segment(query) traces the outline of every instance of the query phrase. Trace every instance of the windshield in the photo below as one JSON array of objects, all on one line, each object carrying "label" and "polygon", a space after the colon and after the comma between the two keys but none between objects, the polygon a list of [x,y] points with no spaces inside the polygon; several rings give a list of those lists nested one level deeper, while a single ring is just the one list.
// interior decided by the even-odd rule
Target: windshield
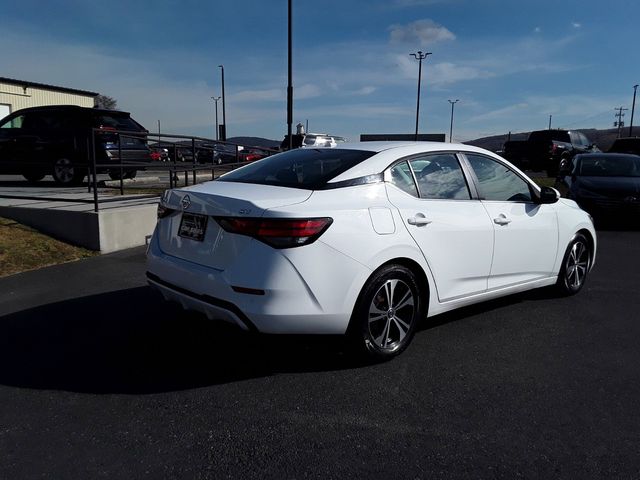
[{"label": "windshield", "polygon": [[636,177],[640,176],[640,156],[630,155],[624,155],[599,156],[590,156],[581,158],[578,175],[585,176],[618,177]]},{"label": "windshield", "polygon": [[330,180],[375,154],[375,152],[357,150],[329,148],[317,149],[308,148],[292,150],[269,157],[228,173],[220,177],[217,181],[222,181],[280,186],[313,190],[322,187]]}]

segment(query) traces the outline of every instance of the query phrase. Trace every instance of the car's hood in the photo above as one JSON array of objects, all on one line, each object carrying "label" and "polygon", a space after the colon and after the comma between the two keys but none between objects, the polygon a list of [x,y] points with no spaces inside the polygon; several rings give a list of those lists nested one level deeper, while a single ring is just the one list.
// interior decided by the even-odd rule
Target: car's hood
[{"label": "car's hood", "polygon": [[590,176],[582,176],[576,178],[574,185],[575,187],[605,196],[618,197],[629,195],[640,194],[640,177],[612,177]]}]

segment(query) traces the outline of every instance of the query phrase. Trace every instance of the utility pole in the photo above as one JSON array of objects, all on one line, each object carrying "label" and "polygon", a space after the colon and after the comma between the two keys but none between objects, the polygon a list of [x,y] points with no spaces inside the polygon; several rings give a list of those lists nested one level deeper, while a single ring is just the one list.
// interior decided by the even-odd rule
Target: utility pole
[{"label": "utility pole", "polygon": [[419,111],[420,105],[421,78],[422,64],[422,60],[426,59],[428,55],[433,54],[430,52],[423,53],[421,50],[416,53],[409,54],[419,61],[419,74],[418,78],[417,101],[416,114],[415,137],[415,141],[419,140],[418,139]]},{"label": "utility pole", "polygon": [[615,114],[616,119],[618,120],[614,122],[614,127],[618,127],[618,131],[617,138],[621,138],[621,130],[624,125],[623,117],[626,115],[623,112],[628,110],[628,108],[624,108],[621,106],[622,107],[615,108],[613,109],[619,112]]},{"label": "utility pole", "polygon": [[629,129],[629,137],[633,136],[632,135],[632,132],[634,115],[636,96],[636,92],[639,85],[635,84],[633,88],[634,88],[634,92],[632,106],[631,117]]},{"label": "utility pole", "polygon": [[219,95],[218,97],[212,96],[211,99],[214,100],[215,104],[215,136],[216,140],[219,140],[219,133],[218,128],[219,130],[218,119],[218,101],[219,101],[221,97]]},{"label": "utility pole", "polygon": [[226,141],[227,137],[226,132],[226,112],[225,105],[226,107],[225,96],[225,90],[224,69],[224,65],[218,65],[219,68],[221,68],[221,72],[222,108],[222,124],[219,128],[220,132],[219,136],[221,141]]},{"label": "utility pole", "polygon": [[550,113],[549,118],[549,122],[548,129],[551,130],[552,115]]},{"label": "utility pole", "polygon": [[288,74],[287,97],[287,127],[288,149],[291,150],[293,145],[292,138],[293,107],[293,96],[292,73],[292,0],[288,0]]},{"label": "utility pole", "polygon": [[454,112],[454,108],[455,104],[460,100],[458,98],[454,101],[453,101],[449,99],[448,101],[451,105],[451,115],[450,128],[449,143],[452,143],[452,134],[453,126]]}]

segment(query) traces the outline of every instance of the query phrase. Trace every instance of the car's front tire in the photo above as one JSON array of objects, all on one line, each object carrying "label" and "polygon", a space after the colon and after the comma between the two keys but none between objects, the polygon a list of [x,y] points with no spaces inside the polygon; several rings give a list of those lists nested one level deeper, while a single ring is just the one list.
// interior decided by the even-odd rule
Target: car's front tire
[{"label": "car's front tire", "polygon": [[577,233],[569,244],[566,250],[558,277],[556,287],[560,294],[567,296],[576,294],[581,290],[585,283],[590,266],[592,256],[589,243],[583,234]]},{"label": "car's front tire", "polygon": [[418,321],[421,317],[423,309],[423,297],[416,275],[409,269],[401,265],[393,264],[382,267],[372,275],[362,290],[351,318],[349,333],[352,345],[356,352],[376,361],[386,360],[395,357],[405,350],[413,338]]}]

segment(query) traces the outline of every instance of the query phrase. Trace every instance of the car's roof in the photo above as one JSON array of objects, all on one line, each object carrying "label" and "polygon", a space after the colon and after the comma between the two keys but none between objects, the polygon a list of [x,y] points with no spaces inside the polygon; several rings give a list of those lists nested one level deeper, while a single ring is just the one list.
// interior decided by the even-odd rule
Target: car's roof
[{"label": "car's roof", "polygon": [[[375,152],[373,156],[334,178],[330,183],[338,182],[380,173],[386,169],[394,161],[406,157],[422,153],[457,152],[480,153],[500,160],[504,162],[505,160],[493,153],[481,148],[469,145],[457,143],[431,142],[381,141],[383,142],[349,142],[339,144],[335,149],[350,149]],[[323,149],[332,147],[319,147]]]},{"label": "car's roof", "polygon": [[76,105],[62,105],[48,105],[29,107],[17,110],[11,113],[13,114],[18,113],[23,113],[35,111],[46,111],[65,110],[88,111],[95,113],[105,114],[120,115],[130,115],[130,112],[123,111],[119,110],[115,110],[101,109],[93,107],[84,107]]},{"label": "car's roof", "polygon": [[637,154],[629,153],[607,152],[596,152],[592,153],[584,153],[576,155],[576,159],[581,158],[591,158],[596,157],[600,158],[604,157],[611,158],[632,158],[637,159],[638,155]]}]

